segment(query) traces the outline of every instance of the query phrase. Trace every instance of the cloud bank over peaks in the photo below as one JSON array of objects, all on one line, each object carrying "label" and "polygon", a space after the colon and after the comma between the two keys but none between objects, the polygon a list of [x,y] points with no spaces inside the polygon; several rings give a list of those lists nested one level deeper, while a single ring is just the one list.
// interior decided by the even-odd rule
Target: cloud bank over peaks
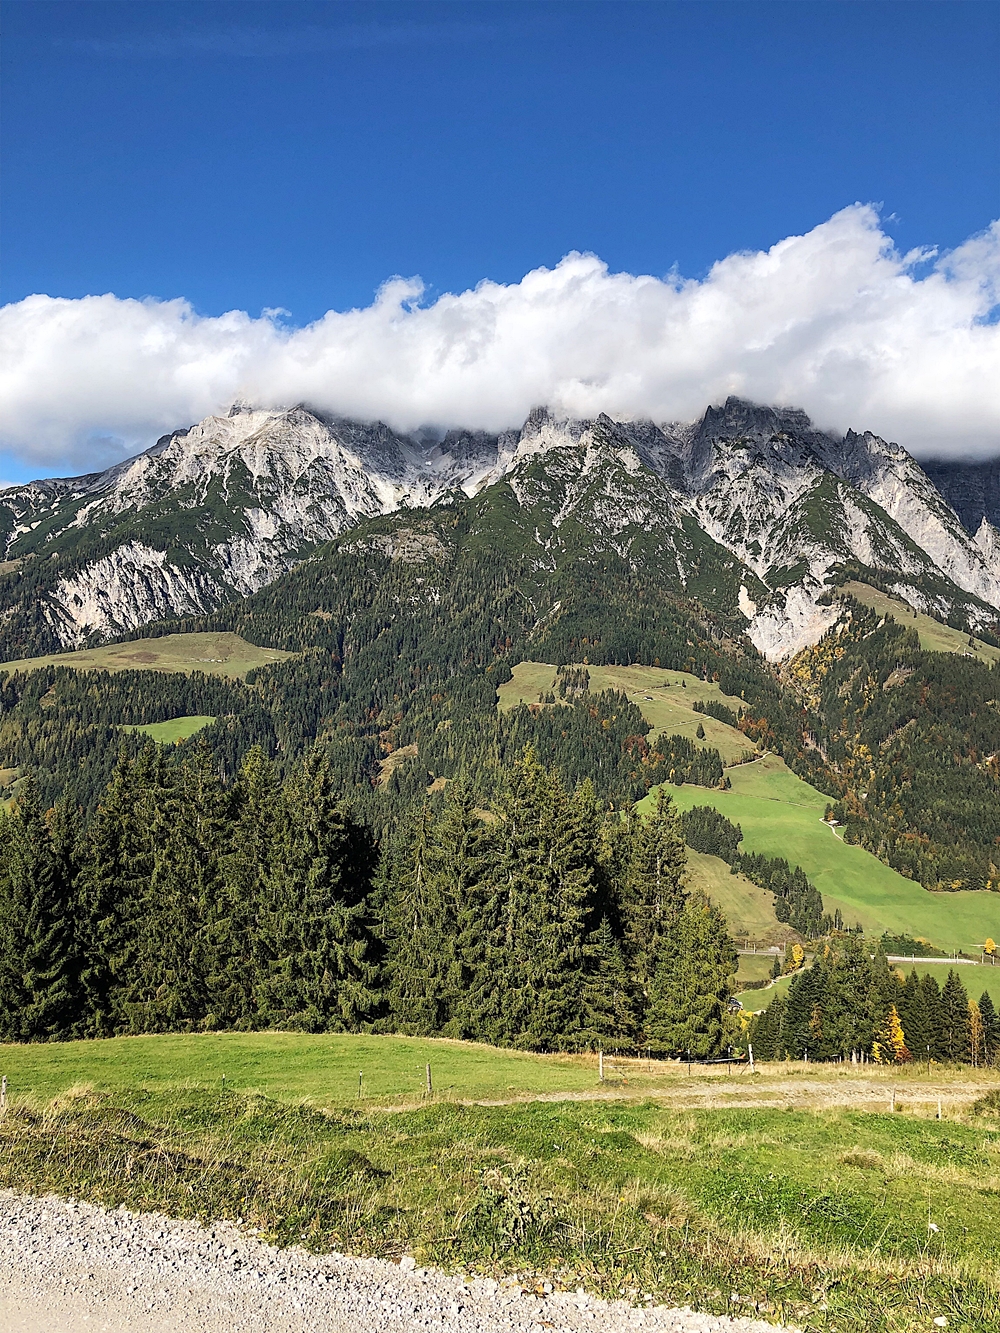
[{"label": "cloud bank over peaks", "polygon": [[613,415],[688,421],[732,393],[760,402],[803,407],[819,426],[873,430],[921,455],[996,455],[1000,447],[1000,222],[948,253],[898,253],[871,206],[853,205],[804,235],[788,237],[766,251],[735,253],[716,263],[703,280],[612,273],[595,255],[571,253],[552,269],[537,268],[516,284],[483,283],[422,305],[420,280],[391,279],[368,308],[329,313],[306,328],[288,328],[277,312],[199,317],[185,300],[135,300],[106,295],[73,300],[37,295],[0,309],[0,444],[35,465],[98,466],[151,443],[157,436],[242,400],[266,406],[305,403],[329,413],[384,421],[398,429],[463,426],[495,430],[518,425],[539,403],[573,416]]}]

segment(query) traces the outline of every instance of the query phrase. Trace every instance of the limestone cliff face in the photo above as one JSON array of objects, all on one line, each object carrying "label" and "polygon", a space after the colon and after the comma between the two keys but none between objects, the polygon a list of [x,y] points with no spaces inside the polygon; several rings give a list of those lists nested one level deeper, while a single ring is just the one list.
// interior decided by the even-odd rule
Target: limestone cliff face
[{"label": "limestone cliff face", "polygon": [[107,637],[157,619],[213,610],[228,598],[254,592],[289,568],[305,551],[336,536],[362,518],[390,512],[404,505],[428,505],[453,488],[473,484],[496,463],[496,441],[488,436],[454,433],[435,445],[396,435],[385,425],[325,420],[301,407],[285,411],[252,410],[236,406],[227,417],[212,417],[161,439],[150,451],[102,473],[30,484],[0,493],[0,529],[6,537],[5,559],[55,558],[52,587],[46,591],[46,617],[61,645],[73,647],[97,635]]},{"label": "limestone cliff face", "polygon": [[35,482],[0,493],[0,529],[7,572],[0,572],[0,613],[12,644],[46,626],[53,645],[74,646],[173,616],[206,613],[275,579],[312,549],[365,519],[507,485],[522,524],[536,535],[541,557],[571,531],[597,549],[612,549],[640,570],[651,562],[686,596],[744,618],[749,637],[766,657],[777,660],[816,640],[839,614],[823,597],[840,569],[869,570],[921,608],[944,615],[957,607],[974,627],[996,623],[1000,606],[1000,464],[919,466],[902,448],[866,432],[837,437],[816,429],[803,412],[730,400],[692,424],[561,420],[540,408],[519,429],[497,435],[458,431],[436,438],[400,435],[383,424],[328,419],[303,407],[269,410],[239,407],[162,438],[150,451],[99,474]]}]

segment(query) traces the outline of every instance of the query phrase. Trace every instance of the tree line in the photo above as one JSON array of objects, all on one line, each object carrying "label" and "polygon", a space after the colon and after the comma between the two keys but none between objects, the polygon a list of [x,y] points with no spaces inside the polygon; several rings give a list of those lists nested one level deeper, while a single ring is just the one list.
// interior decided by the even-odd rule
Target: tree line
[{"label": "tree line", "polygon": [[795,975],[785,998],[777,997],[768,1008],[750,1020],[749,1037],[760,1059],[806,1059],[824,1061],[868,1057],[882,1063],[904,1063],[913,1060],[983,1064],[1000,1064],[1000,1021],[989,993],[971,1002],[957,971],[951,968],[942,988],[932,975],[919,976],[914,969],[905,979],[890,965],[880,944],[872,956],[869,945],[855,936],[823,947],[812,966]]},{"label": "tree line", "polygon": [[737,958],[721,912],[685,886],[685,851],[672,805],[662,792],[649,816],[607,807],[588,782],[571,788],[528,747],[489,795],[459,780],[436,802],[426,801],[380,851],[373,832],[343,801],[328,754],[318,746],[283,776],[259,747],[246,755],[233,782],[225,784],[206,746],[171,764],[162,748],[149,744],[136,754],[124,752],[91,818],[64,801],[46,809],[30,779],[0,822],[0,1040],[25,1041],[146,1032],[275,1028],[314,1031],[400,1031],[458,1036],[536,1050],[646,1046],[665,1054],[713,1055],[737,1037],[729,1005]]}]

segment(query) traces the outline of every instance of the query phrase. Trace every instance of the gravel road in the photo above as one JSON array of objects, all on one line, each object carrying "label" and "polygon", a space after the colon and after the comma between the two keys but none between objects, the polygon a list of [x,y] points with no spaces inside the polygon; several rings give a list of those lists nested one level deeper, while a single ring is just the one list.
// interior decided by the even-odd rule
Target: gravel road
[{"label": "gravel road", "polygon": [[38,1199],[0,1191],[0,1328],[6,1333],[303,1333],[393,1333],[427,1328],[449,1333],[542,1333],[546,1330],[588,1330],[597,1333],[775,1333],[774,1327],[754,1319],[717,1317],[661,1307],[632,1309],[623,1302],[605,1303],[581,1294],[526,1295],[517,1281],[467,1280],[417,1268],[411,1258],[400,1263],[277,1249],[247,1237],[231,1224],[200,1225],[149,1214],[110,1211],[54,1197]]}]

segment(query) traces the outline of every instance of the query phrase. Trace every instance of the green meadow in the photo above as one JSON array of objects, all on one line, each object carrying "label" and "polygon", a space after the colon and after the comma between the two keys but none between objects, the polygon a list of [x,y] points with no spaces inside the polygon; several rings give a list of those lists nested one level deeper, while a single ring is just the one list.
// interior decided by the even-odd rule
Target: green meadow
[{"label": "green meadow", "polygon": [[181,716],[164,722],[128,726],[124,726],[120,729],[141,733],[161,744],[172,744],[190,737],[216,721],[215,717],[204,715]]},{"label": "green meadow", "polygon": [[[608,1082],[599,1086],[595,1057],[534,1056],[453,1042],[405,1038],[264,1033],[116,1039],[0,1049],[11,1095],[0,1123],[0,1187],[186,1217],[239,1219],[248,1230],[277,1243],[415,1259],[466,1272],[517,1274],[525,1287],[585,1288],[605,1296],[748,1315],[833,1333],[908,1333],[942,1319],[961,1333],[995,1333],[1000,1289],[1000,1211],[995,1204],[1000,1161],[1000,1083],[995,1072],[895,1070],[786,1065],[732,1070],[607,1061]],[[435,1083],[432,1097],[424,1087],[428,1060]],[[933,1118],[939,1096],[946,1118]]]},{"label": "green meadow", "polygon": [[[830,799],[794,775],[778,756],[769,755],[747,765],[736,762],[752,748],[742,733],[712,718],[692,712],[694,701],[716,699],[737,712],[742,701],[724,695],[716,684],[682,672],[646,667],[589,667],[591,690],[616,689],[625,693],[641,710],[652,732],[680,733],[699,743],[720,749],[732,790],[718,791],[688,785],[668,788],[679,810],[710,803],[743,828],[743,848],[800,864],[821,891],[828,912],[839,908],[848,924],[861,923],[870,936],[887,931],[923,937],[942,949],[975,952],[987,937],[1000,940],[1000,895],[970,892],[933,894],[894,871],[862,848],[847,844],[822,818]],[[724,909],[734,930],[764,942],[779,942],[790,933],[775,920],[771,896],[740,876],[732,878],[723,862],[691,853],[690,883],[705,890]],[[498,689],[499,706],[507,710],[521,702],[537,703],[559,687],[554,665],[523,661],[513,669],[513,678]],[[925,617],[936,631],[946,631],[950,651],[960,651],[959,634]],[[695,733],[700,722],[706,736],[700,743]]]},{"label": "green meadow", "polygon": [[922,650],[973,656],[989,665],[1000,660],[1000,650],[975,638],[970,646],[969,636],[926,615],[918,612],[906,602],[863,583],[852,581],[843,585],[841,591],[884,616],[889,616],[902,625],[916,629]]},{"label": "green meadow", "polygon": [[722,791],[688,785],[668,788],[678,808],[685,811],[695,805],[711,805],[743,828],[743,848],[800,864],[821,891],[827,912],[840,909],[847,924],[861,923],[867,935],[879,935],[885,930],[924,938],[941,949],[978,952],[985,938],[1000,939],[1000,895],[982,892],[931,893],[886,866],[869,852],[844,842],[837,831],[822,821],[829,798],[794,775],[778,756],[769,755],[755,762],[728,769],[732,790]]},{"label": "green meadow", "polygon": [[[684,672],[641,666],[588,666],[591,692],[615,690],[623,693],[640,709],[652,733],[679,734],[698,744],[718,749],[725,764],[735,762],[754,747],[741,732],[711,717],[693,712],[695,701],[715,700],[738,712],[743,705],[741,700],[724,695],[718,685]],[[522,702],[529,704],[539,703],[550,692],[559,695],[555,665],[535,662],[522,662],[513,668],[513,679],[498,688],[499,707],[506,710]],[[700,723],[705,730],[704,740],[695,735]]]},{"label": "green meadow", "polygon": [[72,652],[54,654],[0,663],[0,671],[31,671],[42,667],[63,666],[81,670],[101,670],[116,671],[142,669],[169,672],[195,672],[241,678],[254,668],[287,659],[295,654],[276,649],[256,647],[232,632],[192,632],[138,640]]},{"label": "green meadow", "polygon": [[422,1096],[426,1088],[426,1066],[430,1063],[433,1093],[448,1098],[499,1098],[592,1090],[596,1084],[595,1059],[585,1056],[544,1056],[446,1039],[325,1034],[220,1032],[214,1033],[124,1037],[100,1041],[77,1041],[0,1047],[0,1074],[7,1074],[11,1089],[32,1097],[50,1098],[83,1083],[102,1093],[140,1086],[155,1090],[191,1086],[226,1086],[288,1100],[309,1099],[329,1104],[355,1101],[361,1099],[409,1098]]}]

